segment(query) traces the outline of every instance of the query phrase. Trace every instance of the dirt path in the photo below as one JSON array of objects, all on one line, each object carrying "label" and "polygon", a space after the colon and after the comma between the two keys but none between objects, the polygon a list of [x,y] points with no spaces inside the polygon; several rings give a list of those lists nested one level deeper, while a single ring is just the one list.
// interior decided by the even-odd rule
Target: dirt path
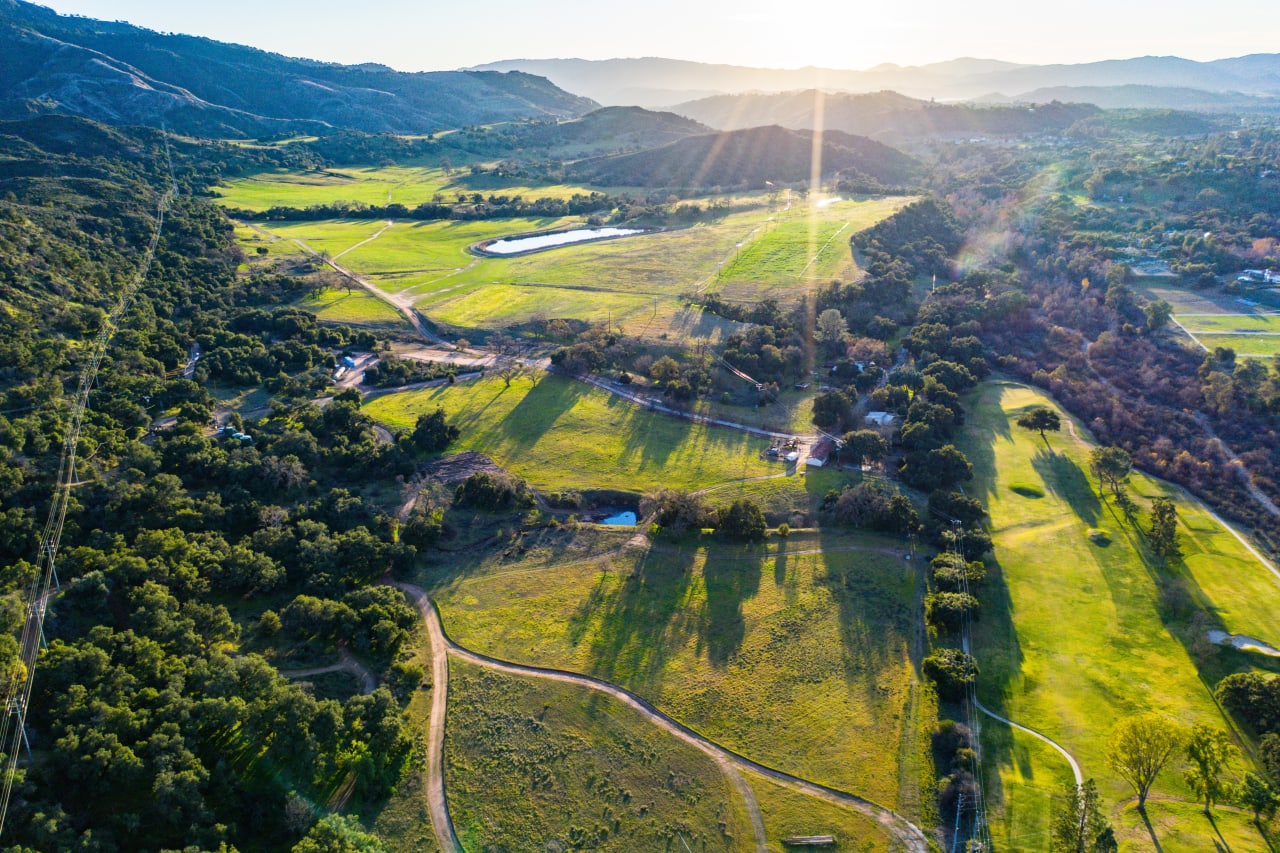
[{"label": "dirt path", "polygon": [[1074,757],[1064,747],[1037,731],[1012,721],[986,708],[981,702],[977,700],[976,704],[979,711],[996,720],[1028,734],[1047,744],[1063,756],[1071,767],[1077,787],[1084,785],[1084,778],[1080,766]]},{"label": "dirt path", "polygon": [[281,675],[290,679],[307,677],[342,671],[346,671],[357,677],[360,682],[362,695],[372,694],[377,687],[377,680],[373,673],[359,661],[353,657],[345,647],[339,647],[339,662],[325,666],[296,669],[282,669],[278,670]]},{"label": "dirt path", "polygon": [[333,256],[335,261],[343,256],[364,246],[376,240],[396,223],[392,220],[388,220],[382,228],[370,237],[352,246]]},{"label": "dirt path", "polygon": [[[643,699],[615,685],[589,676],[558,670],[513,664],[467,650],[453,643],[445,634],[437,608],[423,589],[409,584],[393,583],[414,599],[427,625],[432,645],[433,671],[443,670],[447,680],[447,658],[450,653],[472,664],[518,676],[541,678],[580,686],[607,694],[638,712],[652,723],[711,757],[722,769],[729,767],[740,777],[742,772],[750,772],[811,796],[856,810],[873,819],[904,848],[912,853],[927,853],[930,845],[922,831],[902,816],[864,798],[790,775],[750,760],[711,741],[664,714]],[[447,683],[438,676],[434,686],[428,753],[428,799],[437,838],[446,853],[455,853],[458,849],[445,802],[441,759],[446,705]],[[729,780],[744,798],[756,833],[757,850],[764,850],[763,826],[753,792],[729,774]]]},{"label": "dirt path", "polygon": [[422,589],[412,585],[393,582],[391,585],[409,595],[417,606],[427,628],[432,654],[432,697],[427,746],[426,793],[433,832],[442,853],[464,853],[455,833],[449,812],[444,783],[443,756],[448,684],[448,660],[449,644],[432,602]]}]

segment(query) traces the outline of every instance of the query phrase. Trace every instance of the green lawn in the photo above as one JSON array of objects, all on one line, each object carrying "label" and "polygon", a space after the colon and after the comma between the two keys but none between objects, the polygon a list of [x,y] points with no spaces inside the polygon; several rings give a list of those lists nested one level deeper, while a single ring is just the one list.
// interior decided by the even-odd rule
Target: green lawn
[{"label": "green lawn", "polygon": [[425,566],[422,580],[431,586],[449,634],[463,646],[501,658],[592,674],[632,690],[699,732],[755,760],[895,806],[914,808],[920,799],[918,720],[922,712],[909,650],[916,622],[917,572],[897,555],[898,544],[877,538],[809,534],[753,551],[734,546],[659,543],[651,549],[593,552],[564,547],[560,564],[511,564],[478,578],[462,575],[446,560]]},{"label": "green lawn", "polygon": [[753,851],[754,840],[744,804],[710,757],[671,736],[617,700],[577,686],[497,673],[453,660],[450,665],[450,697],[445,746],[446,783],[455,830],[464,850],[566,850],[587,848],[600,851],[683,850],[679,837],[694,850]]},{"label": "green lawn", "polygon": [[[1183,492],[1136,474],[1129,490],[1142,509],[1142,525],[1151,499],[1166,494],[1177,502],[1185,561],[1162,569],[1146,551],[1142,537],[1109,500],[1100,501],[1087,464],[1088,447],[1065,434],[1051,436],[1048,449],[1038,436],[1014,427],[1012,421],[1029,406],[1053,404],[1039,391],[1006,382],[989,382],[972,395],[964,449],[976,468],[971,493],[986,502],[996,549],[973,642],[980,667],[979,692],[986,704],[1058,741],[1074,754],[1087,776],[1095,777],[1109,805],[1133,793],[1107,768],[1104,753],[1112,722],[1125,714],[1155,709],[1188,724],[1198,721],[1228,727],[1209,694],[1211,687],[1241,656],[1207,645],[1202,635],[1216,626],[1273,640],[1280,635],[1275,609],[1280,593],[1275,578]],[[1003,779],[1022,764],[1039,779],[1060,771],[1061,759],[1041,749],[1053,765],[1020,761],[1014,752],[993,749],[989,755]],[[1186,796],[1177,761],[1161,777],[1155,790]],[[1031,491],[1013,486],[1036,486],[1044,496],[1030,498]]]},{"label": "green lawn", "polygon": [[766,442],[729,429],[714,428],[657,414],[587,384],[558,376],[542,375],[518,379],[508,389],[498,377],[434,389],[387,395],[368,404],[364,411],[395,429],[411,429],[419,415],[443,407],[463,433],[453,449],[479,450],[541,489],[606,488],[642,492],[664,485],[692,488],[769,473],[770,467],[758,457]]}]

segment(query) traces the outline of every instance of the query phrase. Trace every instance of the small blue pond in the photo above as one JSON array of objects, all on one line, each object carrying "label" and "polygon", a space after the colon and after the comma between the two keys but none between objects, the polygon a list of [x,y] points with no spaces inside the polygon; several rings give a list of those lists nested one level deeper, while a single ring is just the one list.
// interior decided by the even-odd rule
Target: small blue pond
[{"label": "small blue pond", "polygon": [[635,512],[631,511],[623,511],[602,520],[599,524],[611,526],[617,526],[634,527],[637,522],[637,516]]}]

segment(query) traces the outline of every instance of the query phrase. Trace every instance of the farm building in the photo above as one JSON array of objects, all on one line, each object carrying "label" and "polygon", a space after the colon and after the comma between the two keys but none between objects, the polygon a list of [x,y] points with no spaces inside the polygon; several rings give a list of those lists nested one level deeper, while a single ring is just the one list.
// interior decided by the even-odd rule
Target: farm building
[{"label": "farm building", "polygon": [[874,411],[867,414],[866,421],[875,425],[883,427],[892,425],[896,420],[896,416],[891,413],[880,411]]},{"label": "farm building", "polygon": [[806,460],[806,465],[814,467],[823,467],[827,462],[835,448],[834,442],[829,439],[825,439],[813,447],[809,455]]}]

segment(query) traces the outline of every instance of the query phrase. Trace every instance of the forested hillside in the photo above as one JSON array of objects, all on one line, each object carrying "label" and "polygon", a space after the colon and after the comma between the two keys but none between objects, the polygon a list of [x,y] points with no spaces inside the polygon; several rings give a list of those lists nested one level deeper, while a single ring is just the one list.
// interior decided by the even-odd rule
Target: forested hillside
[{"label": "forested hillside", "polygon": [[[12,843],[40,850],[278,849],[303,836],[327,806],[378,799],[393,787],[410,754],[399,703],[422,675],[396,662],[416,616],[398,592],[367,585],[414,553],[363,500],[359,490],[406,468],[405,449],[376,442],[370,421],[345,397],[323,409],[303,404],[249,429],[252,440],[221,439],[207,429],[213,402],[205,385],[180,376],[191,345],[199,341],[209,362],[200,368],[232,388],[280,376],[279,390],[309,400],[316,376],[326,385],[336,348],[373,345],[372,337],[340,327],[320,328],[309,314],[285,306],[306,283],[277,277],[237,277],[241,257],[225,217],[208,202],[180,194],[166,218],[154,264],[103,363],[80,440],[82,460],[61,545],[61,602],[44,624],[48,641],[28,716],[28,735],[41,756],[18,784],[5,828]],[[16,678],[12,632],[22,617],[17,594],[26,589],[66,423],[67,406],[91,339],[126,281],[133,277],[155,225],[155,207],[169,172],[158,136],[126,134],[78,120],[44,119],[0,126],[0,289],[4,302],[0,355],[0,488],[4,503],[0,558],[10,568],[2,578],[5,673]],[[400,689],[320,699],[281,677],[266,659],[339,634]],[[187,190],[221,169],[238,168],[224,150],[189,146],[177,152],[177,180]],[[147,433],[154,416],[176,411],[176,423],[159,434]]]},{"label": "forested hillside", "polygon": [[166,126],[181,132],[211,138],[323,133],[340,128],[377,132],[424,133],[461,126],[522,118],[570,117],[586,113],[595,103],[560,90],[543,78],[523,73],[475,72],[402,73],[380,65],[348,66],[287,57],[195,36],[166,35],[125,24],[55,14],[49,9],[19,0],[0,0],[0,49],[7,59],[0,66],[0,118],[14,119],[41,113],[77,114],[113,124]]}]

